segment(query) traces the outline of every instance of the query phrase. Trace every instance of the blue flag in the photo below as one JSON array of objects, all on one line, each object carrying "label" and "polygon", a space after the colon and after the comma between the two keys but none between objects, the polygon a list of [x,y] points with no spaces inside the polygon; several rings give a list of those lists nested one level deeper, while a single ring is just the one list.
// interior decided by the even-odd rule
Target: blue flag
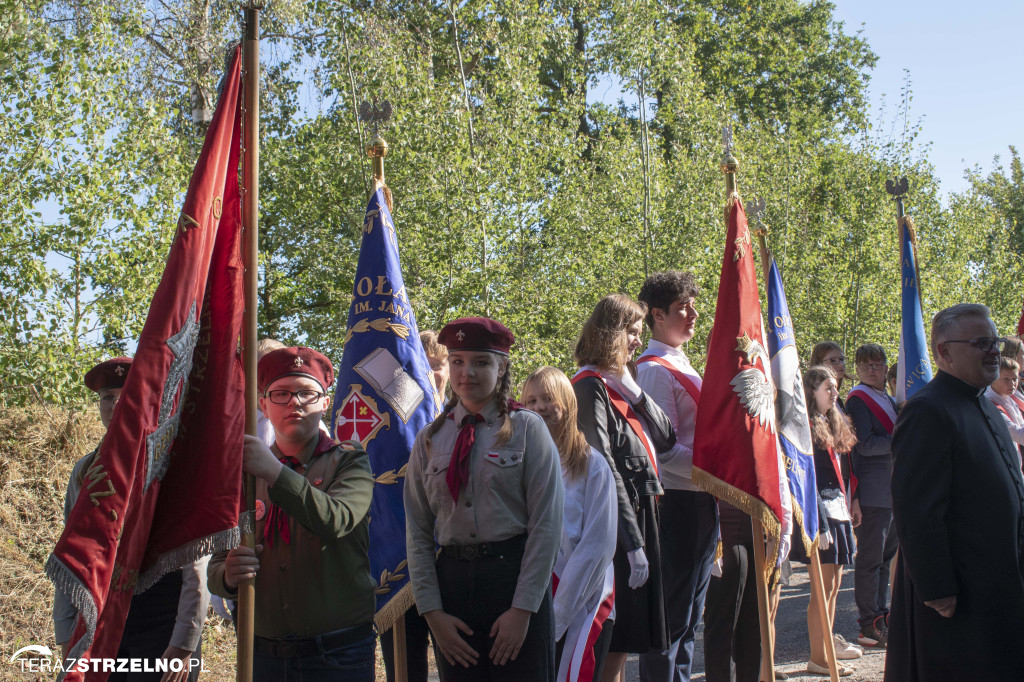
[{"label": "blue flag", "polygon": [[908,219],[900,229],[901,253],[901,277],[902,311],[896,392],[896,401],[900,404],[910,398],[928,382],[932,379],[932,372],[923,322],[923,314],[917,280],[916,259],[911,236],[911,226]]},{"label": "blue flag", "polygon": [[794,518],[799,525],[805,549],[809,557],[816,544],[819,527],[816,480],[811,433],[793,327],[779,271],[773,258],[767,287],[769,324],[768,342],[772,376],[777,392],[775,403],[776,419],[781,450],[785,458],[788,481],[793,503]]},{"label": "blue flag", "polygon": [[379,631],[388,630],[414,602],[407,571],[403,493],[408,461],[416,433],[435,418],[438,408],[429,366],[403,280],[395,226],[380,190],[369,201],[363,227],[363,236],[333,408],[331,431],[337,441],[359,440],[368,453],[375,481],[369,524],[369,553],[371,572],[377,581],[375,622]]}]

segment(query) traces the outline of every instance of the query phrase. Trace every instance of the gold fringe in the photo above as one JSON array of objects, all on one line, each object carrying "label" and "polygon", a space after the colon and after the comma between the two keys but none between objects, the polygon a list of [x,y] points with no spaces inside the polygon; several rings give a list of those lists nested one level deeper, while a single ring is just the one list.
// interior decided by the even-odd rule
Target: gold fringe
[{"label": "gold fringe", "polygon": [[727,197],[724,210],[724,218],[726,225],[727,231],[729,222],[730,212],[735,202],[739,201],[742,207],[742,201],[738,191],[732,191]]},{"label": "gold fringe", "polygon": [[742,491],[701,469],[694,467],[692,477],[694,483],[710,494],[718,498],[723,499],[747,514],[753,519],[760,521],[768,538],[775,541],[767,543],[771,554],[766,557],[765,574],[761,577],[769,586],[778,558],[778,541],[781,535],[781,524],[766,504],[747,493]]},{"label": "gold fringe", "polygon": [[802,508],[793,496],[791,496],[793,507],[793,512],[794,522],[800,530],[800,539],[809,559],[812,551],[817,551],[818,542],[817,537],[817,532],[813,540],[808,536],[804,523],[804,514]]},{"label": "gold fringe", "polygon": [[393,196],[391,191],[389,187],[383,184],[382,189],[383,193],[389,212],[393,212]]},{"label": "gold fringe", "polygon": [[898,219],[898,227],[907,229],[908,230],[911,242],[916,246],[917,242],[917,232],[915,223],[910,216],[905,215]]},{"label": "gold fringe", "polygon": [[406,612],[415,605],[414,597],[411,583],[407,583],[389,600],[387,604],[375,614],[374,623],[378,633],[384,632],[392,628],[399,618],[402,618]]}]

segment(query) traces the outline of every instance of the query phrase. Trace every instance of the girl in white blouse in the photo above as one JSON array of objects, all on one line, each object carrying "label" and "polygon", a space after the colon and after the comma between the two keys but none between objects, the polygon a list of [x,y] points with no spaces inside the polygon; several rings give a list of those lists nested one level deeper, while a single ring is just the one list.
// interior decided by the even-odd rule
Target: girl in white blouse
[{"label": "girl in white blouse", "polygon": [[543,367],[529,376],[523,386],[521,401],[526,408],[535,412],[543,418],[559,451],[565,494],[562,538],[553,573],[556,652],[559,681],[588,682],[601,679],[602,665],[609,646],[614,606],[614,571],[612,563],[616,545],[617,511],[614,478],[602,455],[588,445],[577,425],[577,402],[572,386],[564,373],[554,367]]}]

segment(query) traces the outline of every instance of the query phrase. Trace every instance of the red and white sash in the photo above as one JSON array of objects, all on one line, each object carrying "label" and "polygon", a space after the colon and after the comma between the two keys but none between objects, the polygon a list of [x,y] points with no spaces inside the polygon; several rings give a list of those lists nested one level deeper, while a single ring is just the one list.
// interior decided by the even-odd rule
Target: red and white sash
[{"label": "red and white sash", "polygon": [[[612,568],[610,565],[605,579],[607,596],[588,612],[582,612],[570,623],[565,635],[565,642],[561,659],[557,662],[558,668],[556,679],[560,682],[589,682],[593,679],[596,666],[596,658],[594,652],[594,646],[614,606],[614,581]],[[557,591],[559,580],[558,575],[553,573],[553,596]]]},{"label": "red and white sash", "polygon": [[[856,398],[862,401],[879,421],[890,435],[893,433],[894,425],[893,418],[889,415],[888,411],[893,409],[892,404],[883,405],[882,400],[877,394],[867,388],[863,384],[859,384],[850,391],[847,400],[848,403],[850,399]],[[888,400],[887,396],[883,399]]]},{"label": "red and white sash", "polygon": [[637,360],[637,365],[647,362],[653,362],[658,364],[667,369],[670,373],[687,392],[699,407],[701,387],[694,378],[686,374],[680,370],[666,358],[654,355],[644,355]]},{"label": "red and white sash", "polygon": [[634,433],[644,446],[656,474],[658,473],[658,464],[652,444],[636,414],[629,403],[620,394],[610,387],[600,373],[592,370],[581,370],[570,381],[574,384],[583,378],[595,377],[603,383],[613,407],[627,422]]}]

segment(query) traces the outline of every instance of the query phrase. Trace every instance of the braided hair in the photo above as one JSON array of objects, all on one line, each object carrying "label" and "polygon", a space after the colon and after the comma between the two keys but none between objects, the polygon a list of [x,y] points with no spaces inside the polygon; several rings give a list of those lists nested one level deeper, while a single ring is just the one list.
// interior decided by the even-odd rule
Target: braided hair
[{"label": "braided hair", "polygon": [[505,371],[500,379],[495,398],[497,402],[499,411],[499,417],[502,421],[501,426],[495,436],[495,445],[499,446],[504,444],[509,440],[512,435],[512,421],[509,414],[512,401],[510,397],[512,383],[511,376],[510,359],[505,358]]}]

